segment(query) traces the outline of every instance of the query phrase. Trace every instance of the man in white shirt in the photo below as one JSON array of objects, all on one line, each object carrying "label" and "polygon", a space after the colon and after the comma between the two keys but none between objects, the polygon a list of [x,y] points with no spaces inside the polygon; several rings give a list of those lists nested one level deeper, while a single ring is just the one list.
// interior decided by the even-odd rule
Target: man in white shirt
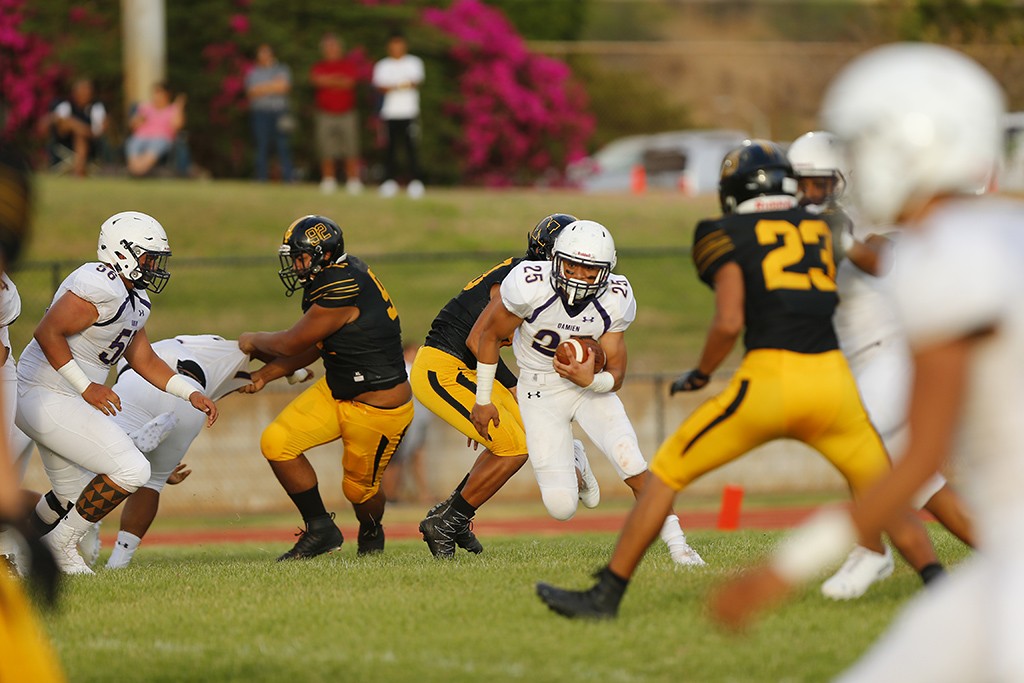
[{"label": "man in white shirt", "polygon": [[403,146],[408,159],[410,180],[407,191],[411,198],[416,199],[422,197],[424,189],[419,166],[416,145],[418,134],[417,120],[420,112],[418,88],[424,79],[423,61],[418,57],[409,54],[405,37],[398,31],[389,36],[387,47],[388,56],[375,64],[372,81],[374,86],[381,91],[383,96],[380,117],[387,129],[386,178],[380,189],[380,194],[385,197],[393,197],[398,191],[396,160],[396,153],[399,146]]}]

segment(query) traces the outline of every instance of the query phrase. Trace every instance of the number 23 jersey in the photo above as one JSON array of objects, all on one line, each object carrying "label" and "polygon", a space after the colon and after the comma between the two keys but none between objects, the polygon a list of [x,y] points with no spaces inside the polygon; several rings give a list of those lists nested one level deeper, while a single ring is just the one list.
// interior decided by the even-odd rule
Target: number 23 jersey
[{"label": "number 23 jersey", "polygon": [[521,371],[553,372],[552,359],[559,344],[573,337],[591,337],[596,340],[607,332],[624,332],[636,317],[636,303],[631,286],[625,276],[609,274],[607,289],[599,296],[577,307],[568,308],[561,295],[552,287],[551,262],[524,261],[514,268],[502,282],[500,290],[503,303],[509,311],[523,320],[513,339],[513,351]]},{"label": "number 23 jersey", "polygon": [[[102,384],[106,381],[110,367],[116,364],[138,331],[144,327],[150,314],[151,304],[145,290],[128,289],[122,279],[108,265],[93,262],[83,265],[69,275],[62,283],[54,295],[51,306],[69,292],[94,305],[99,313],[97,322],[79,333],[68,336],[67,340],[74,358],[91,382]],[[77,396],[78,392],[50,365],[37,341],[33,339],[20,357],[18,369],[19,382],[30,385],[46,387],[60,393]]]},{"label": "number 23 jersey", "polygon": [[819,353],[837,349],[838,345],[832,322],[832,316],[838,302],[835,279],[836,268],[834,260],[830,227],[824,218],[795,207],[789,210],[730,215],[716,219],[701,221],[695,231],[692,255],[700,279],[713,288],[716,272],[727,263],[735,262],[743,274],[745,327],[744,344],[747,350],[766,348],[787,350],[802,353]]}]

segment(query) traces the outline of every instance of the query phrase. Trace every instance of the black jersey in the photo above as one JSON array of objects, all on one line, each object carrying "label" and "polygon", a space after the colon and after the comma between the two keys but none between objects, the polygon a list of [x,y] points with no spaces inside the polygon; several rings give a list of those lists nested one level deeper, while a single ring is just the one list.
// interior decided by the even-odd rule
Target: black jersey
[{"label": "black jersey", "polygon": [[832,315],[838,302],[831,229],[826,217],[810,213],[800,207],[788,210],[734,215],[699,222],[695,233],[692,255],[700,278],[712,288],[716,272],[725,263],[736,262],[742,270],[745,290],[745,326],[744,343],[747,350],[764,348],[783,349],[801,353],[818,353],[837,349],[838,345],[832,322]]},{"label": "black jersey", "polygon": [[359,317],[324,339],[319,345],[321,357],[324,363],[327,382],[335,399],[346,400],[368,391],[389,389],[407,380],[402,347],[400,324],[397,310],[383,286],[364,262],[350,255],[346,260],[324,268],[303,290],[302,308],[305,313],[313,304],[329,308],[356,306],[359,310]]},{"label": "black jersey", "polygon": [[[450,300],[441,310],[433,321],[424,343],[426,346],[439,349],[461,360],[470,369],[476,369],[477,360],[465,343],[475,323],[489,302],[491,289],[496,284],[500,284],[505,277],[524,258],[518,257],[507,259],[493,267],[468,283],[458,295]],[[509,388],[515,385],[516,381],[515,375],[506,367],[503,361],[499,359],[499,367],[497,377],[501,384]]]}]

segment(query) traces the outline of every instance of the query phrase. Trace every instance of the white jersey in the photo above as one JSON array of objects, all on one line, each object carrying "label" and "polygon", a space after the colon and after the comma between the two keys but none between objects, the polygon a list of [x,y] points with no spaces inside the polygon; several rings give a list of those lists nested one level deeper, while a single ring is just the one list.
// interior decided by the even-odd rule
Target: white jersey
[{"label": "white jersey", "polygon": [[580,308],[569,312],[562,297],[552,286],[551,262],[523,261],[510,271],[501,284],[500,290],[503,303],[510,312],[524,320],[516,331],[513,342],[513,351],[521,371],[553,372],[552,359],[559,344],[573,337],[591,337],[598,340],[604,333],[625,331],[636,317],[636,302],[629,282],[623,275],[609,274],[607,289],[599,297],[592,299]]},{"label": "white jersey", "polygon": [[900,323],[882,284],[877,277],[861,270],[848,259],[844,259],[838,266],[836,280],[839,304],[832,318],[841,349],[848,359],[854,360],[857,354],[882,340],[899,339],[902,335]]},{"label": "white jersey", "polygon": [[[105,264],[93,262],[81,266],[64,280],[53,297],[51,305],[70,292],[95,306],[99,314],[97,322],[83,331],[67,338],[73,357],[91,382],[103,384],[106,380],[110,367],[117,363],[137,332],[144,327],[149,316],[151,306],[147,293],[143,290],[127,288],[121,277]],[[29,386],[41,386],[66,395],[78,396],[78,392],[50,365],[37,341],[33,339],[21,355],[18,372],[19,382]]]},{"label": "white jersey", "polygon": [[6,365],[14,366],[14,355],[10,353],[11,347],[8,326],[14,322],[21,314],[21,300],[17,287],[7,274],[3,272],[0,276],[0,344],[8,349]]},{"label": "white jersey", "polygon": [[1007,200],[993,199],[949,203],[927,218],[926,230],[906,234],[892,252],[893,271],[885,278],[912,347],[918,348],[992,331],[978,339],[972,356],[955,454],[964,458],[965,489],[976,511],[983,546],[991,545],[992,537],[1020,539],[1024,521],[1024,436],[1019,423],[1024,411],[1024,271],[1024,232],[1021,228],[1024,204]]},{"label": "white jersey", "polygon": [[[248,371],[249,357],[239,349],[236,341],[228,340],[216,335],[182,335],[153,343],[152,347],[159,357],[166,362],[171,369],[180,372],[179,363],[183,361],[193,361],[199,368],[197,380],[203,387],[203,393],[214,401],[250,383],[251,379]],[[118,377],[128,369],[127,363],[122,359],[118,364]],[[186,365],[186,375],[197,372]]]}]

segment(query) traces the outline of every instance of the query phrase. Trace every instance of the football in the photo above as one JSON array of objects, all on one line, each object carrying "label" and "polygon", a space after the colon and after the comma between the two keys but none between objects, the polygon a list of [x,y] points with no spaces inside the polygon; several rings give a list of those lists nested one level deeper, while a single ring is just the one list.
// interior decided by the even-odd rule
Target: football
[{"label": "football", "polygon": [[595,372],[603,371],[606,361],[606,356],[599,342],[589,337],[573,338],[559,344],[556,350],[556,358],[563,363],[569,363],[573,357],[580,363],[585,362],[591,353],[595,354],[594,367]]}]

